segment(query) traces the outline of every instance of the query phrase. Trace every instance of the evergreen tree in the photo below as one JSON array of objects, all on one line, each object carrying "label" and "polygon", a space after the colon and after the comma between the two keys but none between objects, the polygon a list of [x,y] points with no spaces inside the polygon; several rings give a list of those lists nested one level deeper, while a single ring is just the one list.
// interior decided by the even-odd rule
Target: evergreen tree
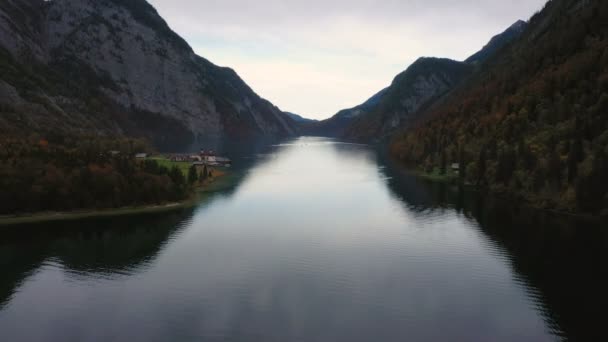
[{"label": "evergreen tree", "polygon": [[553,151],[549,157],[547,175],[548,180],[555,189],[559,189],[561,182],[561,161],[559,156],[557,152]]},{"label": "evergreen tree", "polygon": [[203,168],[201,180],[204,181],[208,179],[209,175],[208,169],[206,164]]},{"label": "evergreen tree", "polygon": [[579,163],[584,159],[584,153],[582,144],[582,140],[579,136],[571,145],[568,157],[568,182],[573,183],[577,176]]},{"label": "evergreen tree", "polygon": [[186,180],[183,173],[182,172],[178,167],[174,166],[173,166],[169,172],[169,176],[173,182],[175,184],[179,186],[186,184]]},{"label": "evergreen tree", "polygon": [[466,179],[466,169],[467,167],[465,153],[463,146],[459,150],[459,159],[458,157],[459,163],[459,177],[461,182],[464,182]]},{"label": "evergreen tree", "polygon": [[482,185],[485,183],[486,163],[486,159],[487,157],[485,148],[482,148],[479,155],[478,162],[478,170],[477,181],[477,185]]},{"label": "evergreen tree", "polygon": [[190,184],[194,184],[199,181],[197,170],[195,165],[192,165],[189,170],[188,177],[188,183]]}]

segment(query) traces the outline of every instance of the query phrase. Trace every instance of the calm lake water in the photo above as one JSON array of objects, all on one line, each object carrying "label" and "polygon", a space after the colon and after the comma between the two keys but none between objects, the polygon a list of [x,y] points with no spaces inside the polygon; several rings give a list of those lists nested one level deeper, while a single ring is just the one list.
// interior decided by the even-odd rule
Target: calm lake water
[{"label": "calm lake water", "polygon": [[317,138],[301,138],[285,144],[271,146],[235,160],[243,175],[233,187],[217,193],[194,209],[142,217],[102,219],[14,227],[0,231],[0,341],[487,341],[602,341],[608,303],[608,230],[505,206],[449,186],[427,183],[395,170],[367,147]]}]

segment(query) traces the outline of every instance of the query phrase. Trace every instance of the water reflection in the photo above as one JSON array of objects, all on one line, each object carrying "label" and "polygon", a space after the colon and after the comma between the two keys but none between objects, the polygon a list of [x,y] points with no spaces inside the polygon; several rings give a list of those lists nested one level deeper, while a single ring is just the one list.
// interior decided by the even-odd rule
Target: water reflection
[{"label": "water reflection", "polygon": [[46,265],[58,265],[67,271],[67,276],[76,278],[109,279],[131,276],[144,271],[148,265],[152,263],[166,244],[172,240],[186,226],[192,215],[192,210],[184,210],[167,214],[155,214],[143,216],[109,218],[22,225],[3,229],[0,244],[0,267],[3,271],[0,275],[0,309],[9,303],[16,290],[29,278]]},{"label": "water reflection", "polygon": [[508,251],[512,266],[524,283],[530,296],[538,305],[546,319],[550,328],[561,337],[573,341],[589,341],[596,340],[605,334],[604,325],[605,311],[608,306],[608,271],[605,266],[608,261],[608,235],[604,226],[597,224],[545,214],[534,213],[529,210],[505,207],[500,201],[474,201],[475,206],[470,208],[480,223],[481,230]]},{"label": "water reflection", "polygon": [[476,227],[490,239],[509,262],[514,272],[514,278],[525,290],[530,299],[546,320],[547,328],[557,337],[566,341],[592,341],[600,339],[605,335],[604,323],[608,306],[608,270],[605,266],[608,262],[608,234],[606,222],[574,217],[539,211],[486,195],[482,195],[456,186],[426,181],[409,176],[387,161],[386,172],[391,175],[387,184],[408,210],[429,215],[428,208],[450,208],[473,220]]},{"label": "water reflection", "polygon": [[48,341],[110,340],[327,341],[422,340],[512,341],[591,340],[602,333],[603,308],[608,304],[605,293],[608,234],[598,228],[575,221],[558,220],[450,186],[422,181],[405,173],[367,147],[312,137],[263,146],[232,147],[237,182],[193,210],[152,216],[59,223],[3,231],[0,241],[0,336],[9,340]]}]

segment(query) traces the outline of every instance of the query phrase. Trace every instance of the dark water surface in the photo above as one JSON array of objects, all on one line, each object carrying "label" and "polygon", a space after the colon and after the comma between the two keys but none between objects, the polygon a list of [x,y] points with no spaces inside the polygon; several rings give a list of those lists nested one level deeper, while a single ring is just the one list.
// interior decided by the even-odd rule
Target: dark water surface
[{"label": "dark water surface", "polygon": [[427,183],[397,171],[379,160],[370,148],[315,138],[303,138],[236,160],[248,168],[239,183],[191,210],[140,217],[89,220],[15,227],[0,231],[0,341],[457,341],[603,341],[608,304],[608,231],[578,222],[552,218],[524,210],[507,209],[505,205],[447,186]]}]

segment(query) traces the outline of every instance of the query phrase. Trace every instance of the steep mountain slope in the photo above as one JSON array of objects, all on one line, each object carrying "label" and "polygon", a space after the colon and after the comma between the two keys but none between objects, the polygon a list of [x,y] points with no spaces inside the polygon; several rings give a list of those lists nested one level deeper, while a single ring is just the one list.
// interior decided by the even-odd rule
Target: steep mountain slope
[{"label": "steep mountain slope", "polygon": [[270,103],[257,96],[231,69],[219,67],[196,55],[186,42],[171,30],[153,7],[144,0],[6,0],[0,3],[0,32],[1,66],[4,72],[0,76],[0,102],[3,113],[0,125],[16,132],[44,130],[79,130],[147,136],[160,145],[186,145],[199,141],[212,141],[225,137],[240,138],[289,136],[296,133],[295,122]]},{"label": "steep mountain slope", "polygon": [[481,50],[464,61],[470,63],[482,63],[509,43],[519,37],[527,27],[527,23],[525,21],[519,20],[502,33],[492,38],[488,44]]},{"label": "steep mountain slope", "polygon": [[393,155],[405,162],[430,170],[436,168],[443,173],[449,163],[459,163],[461,180],[511,194],[544,207],[596,213],[608,209],[608,182],[604,181],[608,170],[608,2],[599,0],[551,0],[541,12],[534,16],[524,34],[508,48],[488,61],[472,79],[451,94],[447,99],[424,115],[424,119],[397,136],[392,146]]},{"label": "steep mountain slope", "polygon": [[452,89],[471,73],[472,68],[469,64],[448,59],[428,58],[420,58],[401,74],[397,76],[379,103],[362,115],[356,118],[345,130],[344,136],[349,139],[361,141],[379,140],[399,127],[414,119],[416,113],[435,102]]},{"label": "steep mountain slope", "polygon": [[518,21],[502,33],[497,35],[481,50],[464,62],[438,58],[421,58],[414,63],[406,70],[395,78],[391,85],[377,94],[365,103],[352,109],[343,110],[331,118],[309,127],[306,132],[319,135],[343,137],[352,140],[368,142],[382,140],[391,134],[399,127],[415,119],[418,112],[432,105],[457,86],[475,70],[474,66],[484,63],[490,57],[507,45],[521,34],[528,23],[522,21]]}]

